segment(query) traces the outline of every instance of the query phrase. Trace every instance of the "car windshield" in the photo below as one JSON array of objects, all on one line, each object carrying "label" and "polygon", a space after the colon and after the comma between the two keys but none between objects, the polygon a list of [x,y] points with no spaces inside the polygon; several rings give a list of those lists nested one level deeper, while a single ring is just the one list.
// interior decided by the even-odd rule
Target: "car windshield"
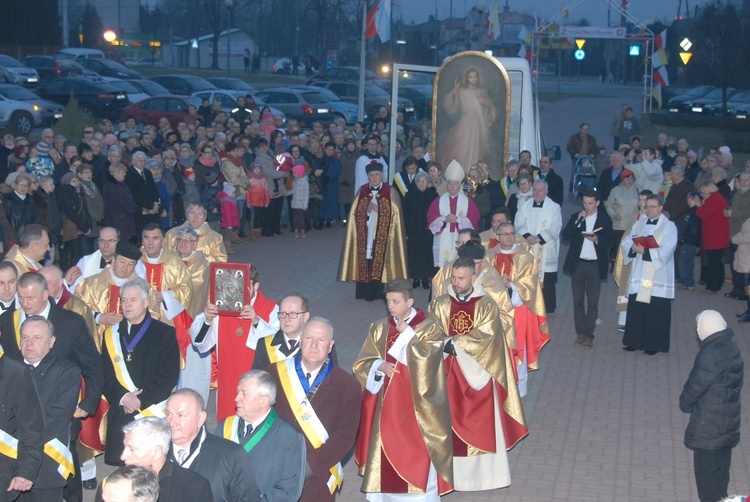
[{"label": "car windshield", "polygon": [[105,60],[103,61],[102,61],[105,65],[111,69],[120,70],[126,70],[126,67],[114,61],[109,60]]},{"label": "car windshield", "polygon": [[157,82],[146,80],[136,82],[130,82],[135,86],[141,89],[146,93],[150,95],[169,94],[169,91],[160,84],[157,83]]},{"label": "car windshield", "polygon": [[3,55],[0,55],[0,66],[7,67],[23,67],[24,65],[17,60],[11,57]]},{"label": "car windshield", "polygon": [[371,83],[366,83],[365,86],[365,90],[368,95],[379,96],[389,96],[389,94],[385,91],[376,85]]},{"label": "car windshield", "polygon": [[307,103],[320,104],[327,104],[328,102],[324,96],[320,93],[316,91],[317,92],[305,92],[301,94]]},{"label": "car windshield", "polygon": [[214,85],[207,81],[199,77],[195,77],[185,76],[185,80],[193,87],[197,90],[213,90],[217,88]]},{"label": "car windshield", "polygon": [[342,99],[340,98],[333,92],[328,89],[322,88],[321,88],[316,92],[318,92],[324,96],[329,102],[335,102],[342,101]]},{"label": "car windshield", "polygon": [[30,91],[24,88],[17,86],[4,86],[0,89],[0,93],[7,98],[13,100],[23,101],[41,99],[37,95]]}]

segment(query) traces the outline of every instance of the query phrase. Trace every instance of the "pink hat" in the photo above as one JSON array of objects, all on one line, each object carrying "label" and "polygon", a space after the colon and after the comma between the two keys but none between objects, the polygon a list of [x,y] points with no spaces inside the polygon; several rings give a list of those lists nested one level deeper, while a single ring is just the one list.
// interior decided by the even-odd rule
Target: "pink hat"
[{"label": "pink hat", "polygon": [[293,166],[292,169],[293,174],[299,177],[303,177],[305,174],[305,170],[303,165],[297,165]]}]

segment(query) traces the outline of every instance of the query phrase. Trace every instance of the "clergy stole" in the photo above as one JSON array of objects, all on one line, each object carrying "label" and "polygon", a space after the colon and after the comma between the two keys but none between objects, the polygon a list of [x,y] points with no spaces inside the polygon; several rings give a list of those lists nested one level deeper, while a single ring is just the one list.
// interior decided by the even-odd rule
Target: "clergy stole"
[{"label": "clergy stole", "polygon": [[[490,378],[485,386],[478,390],[472,387],[463,373],[456,357],[449,354],[445,360],[446,365],[448,394],[451,401],[451,411],[454,457],[463,457],[486,453],[496,453],[495,408],[493,392],[494,379]],[[474,327],[476,303],[483,297],[474,297],[465,302],[460,302],[451,296],[451,304],[448,333],[450,337],[468,335]]]},{"label": "clergy stole", "polygon": [[493,248],[499,244],[499,242],[496,238],[492,237],[494,238],[490,238],[487,249],[489,249],[488,250]]},{"label": "clergy stole", "polygon": [[[180,352],[180,365],[182,370],[185,370],[187,351],[193,341],[189,333],[193,320],[185,307],[180,314],[173,318],[173,323],[175,328],[177,340]],[[155,291],[161,292],[163,287],[163,263],[158,263],[154,264],[147,262],[143,262],[146,270],[146,275],[149,282]]]},{"label": "clergy stole", "polygon": [[[392,215],[391,211],[390,188],[383,183],[379,192],[373,195],[368,184],[360,190],[355,213],[357,266],[358,270],[358,282],[380,282],[385,268],[385,259],[388,247],[388,241]],[[376,227],[372,245],[371,258],[372,266],[370,267],[366,258],[368,243],[368,225],[369,205],[373,197],[377,198],[377,214]]]},{"label": "clergy stole", "polygon": [[[104,418],[108,413],[110,406],[103,394],[95,412],[95,413],[81,420],[81,429],[78,440],[81,444],[92,451],[90,458],[102,454],[104,450],[104,445],[106,438],[106,421],[103,428],[101,425]],[[60,299],[56,304],[63,309],[73,295],[67,288],[63,288]],[[86,386],[83,376],[81,376],[81,389],[79,397],[79,404],[85,397]],[[117,297],[119,301],[119,287]]]},{"label": "clergy stole", "polygon": [[109,287],[108,313],[114,313],[120,315],[122,314],[122,309],[120,295],[120,287],[112,283]]},{"label": "clergy stole", "polygon": [[506,275],[510,278],[512,278],[512,271],[513,259],[514,255],[510,253],[506,254],[499,251],[495,256],[494,265],[500,275]]}]

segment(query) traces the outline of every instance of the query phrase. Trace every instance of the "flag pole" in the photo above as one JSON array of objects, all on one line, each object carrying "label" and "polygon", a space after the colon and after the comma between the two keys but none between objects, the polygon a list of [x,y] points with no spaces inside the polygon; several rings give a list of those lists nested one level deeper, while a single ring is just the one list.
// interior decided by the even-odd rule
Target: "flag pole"
[{"label": "flag pole", "polygon": [[363,122],[364,120],[364,91],[365,75],[366,51],[367,14],[368,12],[367,5],[367,0],[362,0],[362,26],[361,43],[360,66],[359,84],[358,107],[358,121]]}]

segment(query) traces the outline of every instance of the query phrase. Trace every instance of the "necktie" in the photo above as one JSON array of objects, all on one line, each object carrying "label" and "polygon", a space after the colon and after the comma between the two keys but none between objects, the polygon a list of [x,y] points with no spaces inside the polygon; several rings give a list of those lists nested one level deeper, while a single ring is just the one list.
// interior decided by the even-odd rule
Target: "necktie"
[{"label": "necktie", "polygon": [[184,449],[180,448],[182,449],[178,449],[177,455],[179,464],[182,465],[185,461],[188,455],[188,450]]},{"label": "necktie", "polygon": [[252,432],[253,431],[253,427],[252,424],[247,424],[246,428],[245,437],[249,436]]},{"label": "necktie", "polygon": [[295,350],[295,349],[297,346],[297,340],[290,340],[289,343],[289,349],[290,353]]},{"label": "necktie", "polygon": [[306,373],[306,378],[308,381],[309,382],[312,376],[310,372]]}]

